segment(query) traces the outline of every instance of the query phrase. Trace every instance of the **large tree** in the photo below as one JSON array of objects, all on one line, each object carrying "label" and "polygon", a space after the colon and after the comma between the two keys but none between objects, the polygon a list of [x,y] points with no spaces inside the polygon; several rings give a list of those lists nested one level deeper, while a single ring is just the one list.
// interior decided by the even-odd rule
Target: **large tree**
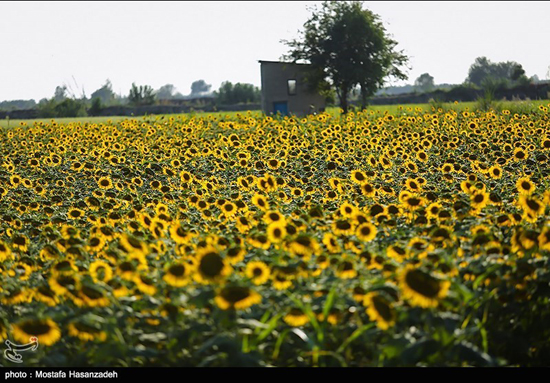
[{"label": "large tree", "polygon": [[155,93],[158,100],[168,100],[174,98],[175,92],[176,87],[172,84],[168,84],[161,86]]},{"label": "large tree", "polygon": [[326,90],[329,85],[335,89],[345,114],[348,109],[348,97],[351,90],[358,85],[361,90],[362,107],[366,107],[368,98],[381,88],[389,77],[400,79],[408,79],[402,68],[408,63],[408,58],[400,51],[395,50],[397,42],[388,35],[378,15],[363,7],[362,1],[330,1],[323,2],[320,8],[314,6],[311,18],[304,25],[304,30],[300,32],[300,38],[290,41],[282,41],[290,47],[290,51],[283,59],[310,63],[306,76],[310,89]]},{"label": "large tree", "polygon": [[201,79],[201,80],[194,81],[191,86],[191,96],[196,96],[210,92],[211,88],[211,85],[206,83],[205,81]]},{"label": "large tree", "polygon": [[434,77],[430,75],[428,74],[430,73],[425,73],[421,75],[415,80],[415,82],[414,86],[424,92],[430,91],[430,90],[434,88],[435,84],[434,83]]},{"label": "large tree", "polygon": [[155,101],[155,96],[154,91],[152,87],[148,85],[142,86],[137,86],[133,82],[130,90],[128,98],[131,103],[137,106],[144,105],[152,105]]},{"label": "large tree", "polygon": [[101,100],[101,104],[104,105],[110,105],[115,99],[115,95],[112,89],[112,85],[111,80],[107,79],[104,85],[100,88],[95,91],[91,94],[91,99],[93,100],[97,98],[97,99]]},{"label": "large tree", "polygon": [[509,84],[525,82],[526,76],[522,65],[514,61],[493,63],[485,57],[478,57],[470,67],[466,81],[466,82],[481,86],[488,82],[498,82],[504,84]]}]

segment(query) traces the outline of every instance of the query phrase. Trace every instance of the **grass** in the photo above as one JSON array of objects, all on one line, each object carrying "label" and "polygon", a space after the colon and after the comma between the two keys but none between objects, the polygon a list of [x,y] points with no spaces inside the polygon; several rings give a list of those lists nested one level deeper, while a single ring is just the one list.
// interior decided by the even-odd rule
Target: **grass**
[{"label": "grass", "polygon": [[[22,121],[28,125],[32,125],[36,122],[41,122],[48,123],[54,120],[60,124],[67,124],[73,122],[80,122],[84,121],[92,124],[113,123],[127,119],[142,119],[148,116],[103,116],[99,117],[78,117],[58,118],[26,119],[0,120],[0,127],[18,126]],[[371,110],[382,112],[387,112],[394,115],[398,115],[402,112],[412,112],[416,110],[421,110],[424,112],[432,112],[432,104],[427,103],[423,104],[385,105],[373,105],[368,107]],[[533,101],[505,101],[499,102],[500,108],[509,110],[513,113],[527,113],[541,105],[550,105],[550,100],[537,100]],[[453,110],[460,112],[467,110],[473,110],[477,107],[476,102],[462,102],[458,103],[444,103],[440,105],[444,110]],[[228,118],[232,118],[237,114],[242,114],[247,112],[239,111],[237,112],[203,112],[187,113],[186,116],[192,116],[201,117],[209,115],[223,115]],[[330,107],[326,109],[330,114],[334,114],[338,113],[339,107]],[[250,111],[254,117],[262,116],[262,112],[258,110]],[[164,116],[177,116],[175,115],[157,115],[156,117],[161,118]]]}]

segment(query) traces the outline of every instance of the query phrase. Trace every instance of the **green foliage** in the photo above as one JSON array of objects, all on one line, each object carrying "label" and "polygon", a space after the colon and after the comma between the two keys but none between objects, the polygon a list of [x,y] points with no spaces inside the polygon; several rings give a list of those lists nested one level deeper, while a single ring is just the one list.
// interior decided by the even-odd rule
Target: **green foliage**
[{"label": "green foliage", "polygon": [[261,98],[261,93],[258,87],[251,84],[241,83],[232,84],[231,82],[227,81],[222,83],[218,91],[214,93],[216,100],[216,104],[219,105],[247,104],[260,102]]},{"label": "green foliage", "polygon": [[55,97],[48,100],[41,100],[38,106],[39,116],[45,118],[68,117],[83,117],[87,116],[86,107],[86,102],[82,100],[66,98],[61,101],[56,101]]},{"label": "green foliage", "polygon": [[211,86],[211,85],[206,83],[205,81],[201,79],[201,80],[194,81],[191,86],[191,94],[192,96],[199,95],[201,94],[210,92]]},{"label": "green foliage", "polygon": [[382,87],[387,77],[402,79],[408,78],[401,68],[409,60],[402,52],[394,50],[397,42],[388,36],[383,25],[376,14],[367,9],[363,9],[362,3],[357,1],[347,2],[330,1],[323,3],[320,9],[314,8],[312,16],[304,25],[305,30],[301,32],[301,40],[284,41],[292,50],[284,57],[295,62],[302,60],[311,64],[307,78],[313,88],[325,90],[329,84],[335,88],[343,110],[347,113],[349,93],[356,85],[360,86],[363,107],[365,107],[369,97]]},{"label": "green foliage", "polygon": [[35,108],[37,104],[36,104],[35,100],[31,99],[32,100],[18,100],[4,101],[0,102],[0,110],[5,111],[9,111],[25,109],[30,109]]},{"label": "green foliage", "polygon": [[116,97],[112,89],[112,85],[109,79],[107,79],[104,85],[100,88],[93,92],[91,95],[92,103],[95,98],[100,99],[102,105],[108,106],[113,104],[116,98]]},{"label": "green foliage", "polygon": [[496,81],[506,87],[517,85],[524,85],[530,83],[521,64],[513,61],[494,63],[489,60],[485,57],[478,57],[472,65],[470,66],[466,82],[476,85],[480,87],[485,87],[484,82],[489,81],[493,83]]},{"label": "green foliage", "polygon": [[94,98],[93,97],[91,106],[88,112],[90,116],[98,116],[101,111],[103,107],[102,103],[101,98]]},{"label": "green foliage", "polygon": [[495,92],[499,89],[501,89],[507,85],[507,82],[503,79],[495,79],[491,77],[486,77],[482,83],[482,87],[484,92],[482,96],[478,97],[476,101],[476,108],[483,111],[496,110],[501,110],[501,104],[496,100],[495,96]]},{"label": "green foliage", "polygon": [[434,80],[433,76],[432,76],[427,73],[425,73],[421,75],[415,80],[415,82],[414,86],[423,92],[427,92],[433,89],[435,84],[434,85]]},{"label": "green foliage", "polygon": [[128,99],[130,103],[136,106],[146,105],[150,105],[154,104],[156,98],[152,87],[148,85],[142,86],[137,86],[133,82],[129,94]]}]

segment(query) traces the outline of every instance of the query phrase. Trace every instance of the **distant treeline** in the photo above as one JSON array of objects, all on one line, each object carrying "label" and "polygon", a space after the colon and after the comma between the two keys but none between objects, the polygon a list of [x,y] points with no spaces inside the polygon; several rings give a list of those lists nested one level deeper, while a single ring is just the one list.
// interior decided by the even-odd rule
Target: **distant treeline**
[{"label": "distant treeline", "polygon": [[[427,103],[433,100],[440,102],[455,102],[453,101],[464,102],[475,101],[484,95],[487,90],[467,85],[459,85],[448,89],[437,89],[429,92],[400,94],[392,96],[381,96],[375,97],[370,100],[371,105],[413,104]],[[511,88],[497,87],[492,90],[494,98],[498,100],[537,100],[550,98],[550,83],[538,83],[534,84],[519,85]]]},{"label": "distant treeline", "polygon": [[[123,105],[106,107],[93,116],[140,116],[145,115],[174,114],[200,112],[238,111],[253,110],[257,110],[261,109],[261,104],[257,103],[225,105],[217,106],[213,102],[205,103],[199,106],[195,107],[187,105],[157,105],[135,106]],[[0,111],[0,119],[5,119],[8,117],[13,120],[16,119],[27,119],[50,118],[40,114],[38,109],[24,109],[26,110]],[[69,118],[74,116],[65,116]]]},{"label": "distant treeline", "polygon": [[51,99],[44,98],[37,103],[33,100],[17,100],[0,102],[0,119],[10,118],[17,119],[75,117],[120,115],[131,115],[181,113],[187,113],[195,111],[240,110],[260,108],[261,94],[259,88],[251,84],[224,82],[218,91],[210,92],[211,86],[203,80],[194,81],[191,87],[191,94],[185,96],[178,92],[172,84],[167,84],[156,90],[147,85],[139,85],[133,84],[127,97],[120,96],[113,92],[111,83],[108,79],[103,86],[91,94],[90,98],[86,97],[84,93],[78,98],[66,85],[56,87],[54,95]]}]

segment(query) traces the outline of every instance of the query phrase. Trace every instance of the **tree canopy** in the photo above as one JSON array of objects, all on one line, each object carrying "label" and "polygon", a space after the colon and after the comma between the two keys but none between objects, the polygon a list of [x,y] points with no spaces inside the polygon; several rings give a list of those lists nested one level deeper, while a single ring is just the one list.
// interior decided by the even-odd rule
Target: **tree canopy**
[{"label": "tree canopy", "polygon": [[522,65],[514,61],[501,62],[495,63],[492,62],[483,56],[475,59],[474,63],[470,66],[466,82],[480,86],[484,86],[485,83],[502,83],[502,85],[506,85],[528,81],[528,79],[522,66]]},{"label": "tree canopy", "polygon": [[210,92],[211,88],[211,85],[206,83],[205,81],[201,79],[201,80],[194,81],[191,86],[191,96],[195,96]]},{"label": "tree canopy", "polygon": [[131,103],[138,106],[141,105],[152,105],[155,101],[155,96],[154,91],[152,87],[148,85],[142,86],[137,86],[133,82],[130,90],[128,98]]},{"label": "tree canopy", "polygon": [[111,80],[107,79],[104,85],[100,88],[95,91],[91,94],[91,98],[92,100],[96,99],[96,98],[100,100],[102,105],[108,105],[112,103],[115,99],[115,95],[112,89],[112,85]]},{"label": "tree canopy", "polygon": [[261,93],[258,87],[251,84],[239,83],[233,84],[228,81],[224,81],[221,85],[218,91],[214,92],[216,99],[216,103],[219,105],[224,105],[243,104],[259,102],[261,98]]},{"label": "tree canopy", "polygon": [[362,1],[330,1],[322,3],[320,8],[314,6],[311,18],[304,24],[304,30],[300,32],[300,38],[290,41],[282,41],[289,46],[290,52],[283,57],[296,62],[300,61],[312,64],[307,70],[306,77],[310,89],[325,92],[331,87],[335,89],[345,114],[348,108],[348,97],[351,90],[358,85],[361,90],[362,107],[366,106],[368,98],[384,85],[387,78],[408,79],[403,69],[409,58],[395,48],[398,43],[388,35],[378,15],[363,7]]},{"label": "tree canopy", "polygon": [[414,86],[424,92],[425,92],[429,91],[433,89],[435,85],[433,76],[429,75],[429,73],[424,73],[418,77],[415,81],[415,82]]}]

